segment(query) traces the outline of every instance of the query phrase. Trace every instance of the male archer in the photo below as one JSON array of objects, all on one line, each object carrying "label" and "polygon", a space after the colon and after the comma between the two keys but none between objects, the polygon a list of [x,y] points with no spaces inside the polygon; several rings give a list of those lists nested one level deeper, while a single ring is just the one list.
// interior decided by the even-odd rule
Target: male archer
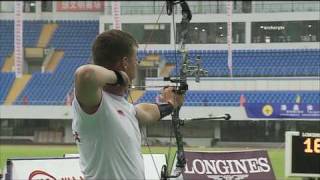
[{"label": "male archer", "polygon": [[72,104],[74,112],[74,118],[72,124],[72,129],[77,138],[77,144],[80,156],[80,167],[85,179],[113,179],[145,179],[144,172],[144,166],[141,151],[141,139],[139,123],[150,123],[155,122],[172,113],[173,109],[180,107],[183,103],[183,96],[175,94],[172,87],[163,89],[161,99],[165,103],[159,104],[143,103],[135,105],[129,103],[125,98],[128,88],[135,76],[137,61],[137,51],[138,45],[136,41],[129,33],[118,30],[110,30],[97,36],[92,48],[93,60],[94,64],[83,65],[78,68],[75,73],[75,97]]}]

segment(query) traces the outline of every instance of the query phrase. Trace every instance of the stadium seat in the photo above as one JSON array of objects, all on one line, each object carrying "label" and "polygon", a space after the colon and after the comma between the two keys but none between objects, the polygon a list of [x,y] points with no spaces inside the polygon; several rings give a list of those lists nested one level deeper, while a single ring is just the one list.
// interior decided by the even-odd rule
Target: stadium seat
[{"label": "stadium seat", "polygon": [[[320,99],[320,92],[314,91],[198,91],[192,90],[194,91],[187,91],[184,105],[187,106],[239,106],[239,100],[242,93],[245,97],[247,103],[296,103],[296,99],[299,94],[302,103],[320,103],[315,101]],[[148,102],[153,103],[158,95],[159,95],[159,91],[148,90],[144,94],[136,103]]]}]

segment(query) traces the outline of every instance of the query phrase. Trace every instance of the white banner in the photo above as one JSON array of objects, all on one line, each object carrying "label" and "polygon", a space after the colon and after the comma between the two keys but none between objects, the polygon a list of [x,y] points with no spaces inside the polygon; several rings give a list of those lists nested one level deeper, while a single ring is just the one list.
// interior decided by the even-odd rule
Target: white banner
[{"label": "white banner", "polygon": [[23,159],[16,159],[10,160],[11,168],[9,165],[7,168],[7,172],[5,175],[5,179],[13,180],[18,179],[34,180],[45,179],[52,180],[59,179],[84,179],[79,166],[79,158],[73,157],[74,158],[45,158]]},{"label": "white banner", "polygon": [[14,54],[15,62],[14,60],[15,68],[15,74],[17,78],[22,77],[23,71],[23,28],[23,1],[15,1],[15,15],[14,20],[15,18],[14,25]]},{"label": "white banner", "polygon": [[143,154],[144,163],[145,173],[145,178],[146,180],[157,179],[161,179],[159,178],[161,175],[161,169],[163,165],[166,165],[166,161],[165,154]]},{"label": "white banner", "polygon": [[[39,158],[17,159],[9,159],[9,166],[4,168],[8,170],[3,174],[5,179],[13,180],[17,179],[36,180],[42,179],[51,180],[55,180],[84,179],[83,175],[81,172],[79,164],[79,154],[65,154],[65,158]],[[143,154],[144,163],[145,171],[145,179],[159,179],[161,171],[162,165],[166,165],[165,154]]]},{"label": "white banner", "polygon": [[113,24],[113,29],[117,29],[119,30],[123,29],[121,27],[121,7],[120,3],[122,2],[118,1],[112,1],[112,8]]},{"label": "white banner", "polygon": [[227,32],[227,38],[228,54],[228,65],[230,77],[232,77],[232,18],[233,2],[231,1],[227,1]]}]

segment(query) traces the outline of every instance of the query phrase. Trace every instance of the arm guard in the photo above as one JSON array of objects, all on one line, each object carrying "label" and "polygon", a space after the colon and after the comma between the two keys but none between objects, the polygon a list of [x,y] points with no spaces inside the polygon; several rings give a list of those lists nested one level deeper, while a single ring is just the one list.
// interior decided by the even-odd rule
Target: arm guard
[{"label": "arm guard", "polygon": [[170,103],[157,104],[159,103],[155,104],[158,106],[160,114],[160,119],[161,119],[166,116],[172,113],[174,109],[173,105]]}]

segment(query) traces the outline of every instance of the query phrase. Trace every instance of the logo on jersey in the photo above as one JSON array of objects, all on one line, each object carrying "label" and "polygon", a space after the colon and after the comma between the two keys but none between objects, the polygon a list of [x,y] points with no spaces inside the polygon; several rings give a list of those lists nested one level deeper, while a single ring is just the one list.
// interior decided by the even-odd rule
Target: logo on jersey
[{"label": "logo on jersey", "polygon": [[118,114],[122,116],[125,116],[124,112],[121,110],[117,110]]}]

